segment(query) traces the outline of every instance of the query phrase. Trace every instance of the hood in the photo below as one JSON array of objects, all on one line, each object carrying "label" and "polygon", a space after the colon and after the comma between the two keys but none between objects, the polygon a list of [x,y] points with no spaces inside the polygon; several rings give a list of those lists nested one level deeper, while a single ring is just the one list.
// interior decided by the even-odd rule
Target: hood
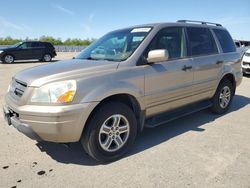
[{"label": "hood", "polygon": [[6,48],[0,48],[1,51],[5,51],[17,49],[14,47],[8,47]]},{"label": "hood", "polygon": [[80,77],[89,76],[95,74],[99,74],[102,72],[112,70],[116,70],[117,66],[118,66],[119,62],[104,61],[86,60],[73,59],[73,60],[60,61],[53,63],[38,66],[23,70],[15,75],[15,79],[20,80],[18,81],[25,82],[28,86],[35,87],[39,87],[44,84],[47,83],[54,81],[73,79],[76,79]]}]

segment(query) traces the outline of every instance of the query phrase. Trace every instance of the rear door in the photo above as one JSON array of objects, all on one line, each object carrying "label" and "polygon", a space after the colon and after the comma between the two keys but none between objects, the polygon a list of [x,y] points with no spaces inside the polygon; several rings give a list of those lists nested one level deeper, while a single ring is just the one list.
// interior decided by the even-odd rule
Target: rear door
[{"label": "rear door", "polygon": [[32,58],[35,59],[40,59],[42,58],[44,54],[45,48],[44,44],[40,42],[32,42],[31,47],[32,45]]},{"label": "rear door", "polygon": [[219,74],[221,70],[222,66],[222,62],[220,58],[218,47],[211,31],[209,28],[201,27],[187,27],[186,29],[187,33],[188,41],[189,56],[192,56],[193,60],[194,72],[194,82],[193,84],[194,100],[197,101],[205,99],[210,98],[216,87]]},{"label": "rear door", "polygon": [[150,50],[161,49],[167,49],[169,54],[169,59],[166,61],[145,66],[145,91],[147,107],[147,112],[146,112],[148,116],[173,109],[187,104],[192,103],[192,86],[193,80],[192,59],[187,58],[186,42],[184,28],[180,27],[169,27],[160,31],[153,40],[144,54],[145,58]]}]

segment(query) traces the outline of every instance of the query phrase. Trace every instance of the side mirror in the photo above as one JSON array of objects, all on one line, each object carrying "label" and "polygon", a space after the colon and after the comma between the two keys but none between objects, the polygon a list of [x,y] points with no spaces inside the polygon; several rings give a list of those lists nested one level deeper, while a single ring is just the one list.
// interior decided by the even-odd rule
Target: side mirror
[{"label": "side mirror", "polygon": [[154,63],[166,61],[168,60],[169,56],[168,50],[164,49],[160,49],[156,50],[153,50],[149,51],[147,60],[149,64],[150,63]]}]

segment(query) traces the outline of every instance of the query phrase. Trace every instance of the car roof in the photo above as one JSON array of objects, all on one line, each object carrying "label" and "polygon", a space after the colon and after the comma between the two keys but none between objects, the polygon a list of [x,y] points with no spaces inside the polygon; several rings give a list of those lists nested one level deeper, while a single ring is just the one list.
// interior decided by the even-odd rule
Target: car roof
[{"label": "car roof", "polygon": [[[208,22],[208,24],[202,24],[194,23],[178,22],[162,22],[158,23],[153,23],[137,25],[121,29],[121,30],[126,29],[140,28],[147,27],[176,27],[180,26],[185,27],[191,27],[208,28],[221,29],[225,29],[224,27],[219,24],[215,25],[214,23],[212,26],[212,24]],[[206,23],[205,21],[204,23]]]},{"label": "car roof", "polygon": [[52,44],[49,42],[37,41],[22,41],[24,42],[28,42],[41,43],[47,43]]}]

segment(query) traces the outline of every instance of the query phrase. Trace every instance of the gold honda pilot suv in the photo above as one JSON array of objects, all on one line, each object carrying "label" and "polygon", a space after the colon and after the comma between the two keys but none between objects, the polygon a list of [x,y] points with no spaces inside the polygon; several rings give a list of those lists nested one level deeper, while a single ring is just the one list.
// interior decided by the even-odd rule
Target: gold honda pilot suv
[{"label": "gold honda pilot suv", "polygon": [[181,20],[175,23],[162,23],[142,25],[114,31],[107,34],[88,47],[72,60],[62,61],[30,68],[20,72],[13,77],[6,96],[6,104],[3,109],[5,118],[8,123],[32,139],[63,143],[76,142],[80,141],[86,152],[95,159],[104,162],[110,162],[118,159],[126,153],[132,146],[138,133],[142,131],[144,127],[154,127],[202,109],[210,108],[213,113],[222,114],[227,111],[232,101],[237,86],[241,83],[242,77],[240,54],[236,52],[236,47],[228,31],[219,24],[204,22]]}]

